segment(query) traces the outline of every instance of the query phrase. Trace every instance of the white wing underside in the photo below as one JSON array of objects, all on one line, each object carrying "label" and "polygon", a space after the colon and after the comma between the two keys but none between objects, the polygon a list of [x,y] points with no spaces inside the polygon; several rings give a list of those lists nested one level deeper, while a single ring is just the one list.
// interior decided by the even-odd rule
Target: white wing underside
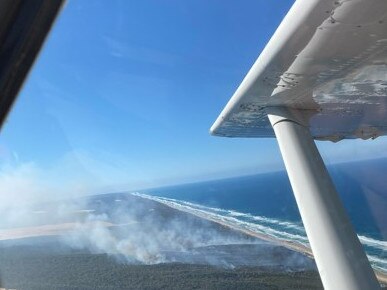
[{"label": "white wing underside", "polygon": [[211,129],[213,135],[232,137],[274,137],[274,133],[267,117],[267,112],[274,107],[291,108],[309,118],[310,131],[315,139],[336,141],[346,138],[374,138],[387,134],[387,0],[345,0],[341,1],[321,0],[298,0],[293,6]]}]

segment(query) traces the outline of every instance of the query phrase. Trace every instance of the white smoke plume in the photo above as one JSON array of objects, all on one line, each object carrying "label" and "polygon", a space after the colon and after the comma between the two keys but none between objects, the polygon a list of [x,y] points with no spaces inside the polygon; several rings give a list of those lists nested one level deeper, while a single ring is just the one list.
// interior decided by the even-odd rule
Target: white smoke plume
[{"label": "white smoke plume", "polygon": [[[157,201],[127,193],[106,195],[86,196],[82,189],[90,187],[75,183],[57,186],[58,182],[45,170],[40,169],[32,163],[16,166],[0,167],[0,211],[2,215],[0,222],[0,240],[15,241],[31,237],[60,236],[59,241],[68,248],[99,254],[108,254],[122,262],[151,264],[172,262],[203,263],[221,266],[232,267],[250,262],[257,264],[248,250],[242,254],[227,246],[240,244],[251,245],[260,243],[255,239],[190,214],[177,210]],[[270,248],[263,242],[259,258],[267,265],[302,266],[311,266],[298,253],[276,252],[274,247]],[[31,243],[35,243],[38,247],[39,240],[30,239]],[[51,174],[57,175],[58,171]],[[230,254],[225,258],[225,253]]]},{"label": "white smoke plume", "polygon": [[32,163],[26,163],[18,166],[3,166],[0,170],[0,211],[2,215],[0,222],[0,238],[4,240],[30,236],[61,235],[61,242],[74,248],[81,249],[95,253],[107,253],[129,262],[138,262],[150,264],[171,261],[165,253],[173,251],[187,251],[196,247],[217,244],[237,243],[244,239],[218,230],[206,222],[200,222],[194,218],[157,204],[157,202],[142,201],[139,197],[135,198],[130,195],[121,199],[105,199],[97,197],[85,197],[79,186],[64,186],[60,188],[55,184],[54,179],[47,175],[47,171],[42,170]]},{"label": "white smoke plume", "polygon": [[95,253],[106,253],[123,258],[130,262],[137,261],[148,264],[174,262],[173,258],[169,257],[168,252],[185,252],[190,251],[198,247],[237,243],[251,243],[252,239],[236,234],[232,234],[203,220],[203,221],[159,204],[127,194],[128,200],[114,200],[114,209],[107,214],[90,213],[83,223],[78,223],[77,229],[70,234],[63,237],[65,242],[75,248],[88,249]]}]

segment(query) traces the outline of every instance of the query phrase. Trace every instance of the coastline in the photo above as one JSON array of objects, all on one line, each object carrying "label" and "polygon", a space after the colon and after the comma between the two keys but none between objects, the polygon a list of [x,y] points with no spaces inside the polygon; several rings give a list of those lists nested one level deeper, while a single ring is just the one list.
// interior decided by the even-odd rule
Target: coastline
[{"label": "coastline", "polygon": [[[295,242],[280,240],[268,235],[251,231],[247,229],[242,229],[224,221],[223,220],[201,214],[199,212],[189,211],[177,206],[176,207],[170,204],[161,202],[163,204],[169,207],[195,216],[218,224],[233,230],[238,231],[250,236],[282,246],[294,251],[301,253],[313,259],[314,257],[311,248],[299,243]],[[380,271],[376,269],[373,269],[378,280],[380,284],[387,285],[387,273]]]}]

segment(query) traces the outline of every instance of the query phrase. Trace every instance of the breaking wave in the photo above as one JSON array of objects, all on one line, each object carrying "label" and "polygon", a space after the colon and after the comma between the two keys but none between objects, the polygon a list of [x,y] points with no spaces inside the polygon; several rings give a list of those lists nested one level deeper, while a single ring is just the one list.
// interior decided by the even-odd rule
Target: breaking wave
[{"label": "breaking wave", "polygon": [[[271,237],[272,239],[288,242],[297,243],[309,248],[308,240],[304,229],[301,223],[290,222],[277,219],[253,215],[249,213],[244,213],[233,210],[206,206],[186,201],[137,193],[132,193],[133,195],[158,202],[179,210],[193,214],[200,217],[224,224],[238,230],[246,231]],[[363,235],[359,235],[359,239],[365,247],[369,260],[374,268],[387,273],[387,242],[371,238]]]}]

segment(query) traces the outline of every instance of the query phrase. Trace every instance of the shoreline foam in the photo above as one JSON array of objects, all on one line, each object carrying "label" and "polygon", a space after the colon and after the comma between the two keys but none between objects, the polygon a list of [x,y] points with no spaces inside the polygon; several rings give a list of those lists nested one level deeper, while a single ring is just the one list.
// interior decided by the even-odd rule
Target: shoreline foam
[{"label": "shoreline foam", "polygon": [[[147,198],[152,200],[163,204],[169,207],[183,212],[188,213],[200,218],[216,223],[233,230],[241,232],[250,236],[282,246],[294,251],[301,253],[313,259],[314,257],[311,248],[304,245],[300,243],[290,241],[286,241],[278,239],[268,234],[258,233],[248,229],[244,229],[233,225],[222,220],[205,214],[202,214],[198,211],[188,210],[181,206],[175,206],[168,202],[164,202],[151,196],[145,195],[138,193],[133,193],[133,195],[138,196],[143,198]],[[387,273],[381,271],[376,269],[373,269],[377,278],[379,282],[386,285],[387,283]]]}]

